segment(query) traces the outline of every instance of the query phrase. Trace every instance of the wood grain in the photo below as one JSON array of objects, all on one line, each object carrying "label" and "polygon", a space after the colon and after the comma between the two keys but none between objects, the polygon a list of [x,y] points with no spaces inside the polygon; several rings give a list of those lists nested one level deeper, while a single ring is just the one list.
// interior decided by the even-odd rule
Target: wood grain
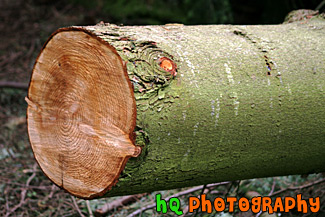
[{"label": "wood grain", "polygon": [[82,30],[65,28],[60,30],[53,34],[43,48],[35,63],[28,93],[26,100],[28,104],[27,114],[29,139],[36,159],[45,174],[56,184],[72,194],[87,199],[103,195],[115,184],[129,157],[137,157],[142,149],[134,145],[130,136],[134,130],[136,117],[136,108],[133,90],[120,57],[109,44],[93,36],[89,32]]}]

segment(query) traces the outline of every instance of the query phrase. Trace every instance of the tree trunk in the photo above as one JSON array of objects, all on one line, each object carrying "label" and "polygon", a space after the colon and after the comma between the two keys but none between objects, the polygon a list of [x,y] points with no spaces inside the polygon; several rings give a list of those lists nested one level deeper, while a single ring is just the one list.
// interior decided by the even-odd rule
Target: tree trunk
[{"label": "tree trunk", "polygon": [[[311,20],[279,25],[255,26],[212,25],[208,26],[185,26],[177,24],[161,26],[143,26],[125,27],[102,23],[95,26],[65,28],[59,30],[50,37],[37,60],[34,68],[28,95],[28,126],[31,144],[36,158],[45,174],[57,184],[74,195],[85,198],[91,198],[104,195],[115,183],[108,196],[131,194],[211,183],[220,181],[295,174],[303,174],[325,171],[325,96],[324,92],[325,78],[325,21],[314,17]],[[123,171],[127,158],[138,156],[138,146],[143,147],[139,157],[129,159]],[[136,105],[136,125],[133,104],[134,97]],[[135,147],[132,134],[133,130],[136,134]],[[45,152],[52,156],[43,157]],[[69,125],[74,125],[73,129],[69,130]],[[105,140],[105,146],[99,145]],[[133,88],[129,89],[131,80]],[[54,113],[59,116],[53,118]]]}]

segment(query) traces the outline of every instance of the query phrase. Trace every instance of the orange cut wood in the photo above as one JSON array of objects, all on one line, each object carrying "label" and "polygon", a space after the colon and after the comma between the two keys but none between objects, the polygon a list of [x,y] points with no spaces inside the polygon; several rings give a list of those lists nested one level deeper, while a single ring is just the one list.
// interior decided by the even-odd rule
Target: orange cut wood
[{"label": "orange cut wood", "polygon": [[135,146],[131,135],[135,127],[136,115],[136,105],[133,90],[125,68],[120,57],[112,46],[88,32],[78,28],[64,28],[54,33],[46,43],[37,59],[34,67],[26,100],[28,104],[27,115],[29,139],[36,159],[44,173],[57,185],[76,196],[88,199],[103,195],[115,184],[129,157],[137,157],[140,153],[142,148]]}]

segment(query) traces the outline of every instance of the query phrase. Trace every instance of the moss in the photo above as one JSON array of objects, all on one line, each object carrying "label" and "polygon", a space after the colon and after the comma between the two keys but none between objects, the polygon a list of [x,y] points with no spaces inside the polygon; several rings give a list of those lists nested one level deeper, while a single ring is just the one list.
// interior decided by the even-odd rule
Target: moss
[{"label": "moss", "polygon": [[[111,43],[125,60],[130,78],[134,85],[137,104],[137,144],[144,146],[144,150],[139,158],[130,159],[117,184],[108,195],[118,195],[189,186],[220,181],[279,175],[325,171],[324,148],[325,134],[323,130],[325,101],[322,87],[325,79],[324,69],[325,23],[312,20],[305,24],[296,23],[283,25],[257,26],[160,26],[130,27],[98,26],[90,28]],[[176,78],[162,71],[156,61],[160,54],[168,55],[178,65]],[[115,38],[127,38],[119,42]]]}]

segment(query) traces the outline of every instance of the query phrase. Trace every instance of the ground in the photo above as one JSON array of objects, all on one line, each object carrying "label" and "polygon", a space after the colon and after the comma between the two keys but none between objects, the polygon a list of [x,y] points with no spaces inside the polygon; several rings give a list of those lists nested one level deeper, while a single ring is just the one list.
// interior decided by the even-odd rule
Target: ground
[{"label": "ground", "polygon": [[[108,202],[114,201],[118,198],[107,198],[95,200],[88,202],[71,196],[51,183],[42,172],[34,159],[27,135],[26,122],[26,109],[27,105],[23,98],[27,95],[27,91],[9,88],[0,88],[0,216],[78,216],[82,215],[87,216]],[[42,46],[51,33],[60,27],[83,24],[94,24],[104,18],[99,12],[70,4],[63,4],[64,1],[38,0],[18,0],[14,1],[2,0],[0,6],[0,81],[16,81],[28,84],[34,62]],[[273,196],[283,196],[303,194],[303,198],[316,197],[321,197],[321,211],[316,214],[308,213],[304,216],[320,216],[325,214],[325,183],[323,174],[312,174],[304,176],[290,176],[248,180],[222,185],[206,191],[210,197],[230,195],[245,196],[248,191],[253,191],[265,196],[274,194],[283,189],[282,193]],[[164,198],[186,189],[179,189],[146,194],[139,197],[135,203],[113,210],[105,215],[124,216],[138,209],[154,202],[155,194],[161,193]],[[203,190],[199,190],[179,197],[182,203],[182,210],[185,210],[188,203],[187,198],[192,195],[198,196]],[[194,212],[193,216],[231,216],[224,213],[218,213],[207,214]],[[154,209],[143,212],[142,216],[161,216]],[[294,210],[280,216],[302,216]],[[250,216],[252,213],[237,213],[238,216]],[[173,216],[173,212],[169,212],[164,216]]]}]

